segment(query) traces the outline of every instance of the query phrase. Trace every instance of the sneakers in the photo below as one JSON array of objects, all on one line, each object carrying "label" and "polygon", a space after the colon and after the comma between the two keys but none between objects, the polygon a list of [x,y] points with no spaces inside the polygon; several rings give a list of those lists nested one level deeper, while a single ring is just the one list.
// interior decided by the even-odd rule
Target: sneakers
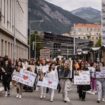
[{"label": "sneakers", "polygon": [[103,97],[102,101],[105,102],[105,99]]},{"label": "sneakers", "polygon": [[64,102],[70,102],[70,99],[68,97],[64,99]]},{"label": "sneakers", "polygon": [[46,98],[46,95],[44,95],[43,98]]},{"label": "sneakers", "polygon": [[19,98],[19,94],[18,95],[17,93],[16,98]]},{"label": "sneakers", "polygon": [[97,100],[97,103],[100,103],[100,100]]},{"label": "sneakers", "polygon": [[10,96],[10,91],[8,91],[8,96]]},{"label": "sneakers", "polygon": [[5,93],[5,97],[7,97],[8,96],[8,92],[6,91]]},{"label": "sneakers", "polygon": [[22,96],[22,95],[17,94],[16,97],[16,98],[20,98],[21,100]]},{"label": "sneakers", "polygon": [[20,100],[22,97],[22,95],[19,95]]},{"label": "sneakers", "polygon": [[53,99],[50,99],[50,102],[53,102]]},{"label": "sneakers", "polygon": [[96,91],[87,91],[87,93],[94,95],[98,92]]},{"label": "sneakers", "polygon": [[44,97],[41,95],[40,98],[41,99]]},{"label": "sneakers", "polygon": [[[103,98],[102,98],[102,102],[105,102],[105,99]],[[97,100],[97,103],[100,103],[101,101],[101,100]]]},{"label": "sneakers", "polygon": [[10,91],[5,91],[5,97],[10,96]]},{"label": "sneakers", "polygon": [[40,97],[40,99],[45,98],[46,98],[46,95],[43,96],[42,94]]}]

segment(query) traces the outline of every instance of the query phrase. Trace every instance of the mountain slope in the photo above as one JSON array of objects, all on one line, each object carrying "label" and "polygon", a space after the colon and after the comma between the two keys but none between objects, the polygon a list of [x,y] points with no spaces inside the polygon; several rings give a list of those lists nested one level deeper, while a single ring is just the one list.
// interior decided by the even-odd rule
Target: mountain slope
[{"label": "mountain slope", "polygon": [[[33,30],[38,30],[50,32],[57,33],[62,33],[67,32],[69,31],[71,26],[75,23],[87,23],[87,21],[78,17],[67,11],[62,9],[62,8],[59,7],[47,2],[43,0],[29,0],[29,18],[31,21],[35,21],[31,24]],[[44,22],[40,22],[37,20],[44,20]]]},{"label": "mountain slope", "polygon": [[83,7],[72,11],[72,15],[73,14],[88,21],[92,23],[100,23],[101,21],[101,12],[98,10],[94,9],[90,7],[84,8],[86,7]]}]

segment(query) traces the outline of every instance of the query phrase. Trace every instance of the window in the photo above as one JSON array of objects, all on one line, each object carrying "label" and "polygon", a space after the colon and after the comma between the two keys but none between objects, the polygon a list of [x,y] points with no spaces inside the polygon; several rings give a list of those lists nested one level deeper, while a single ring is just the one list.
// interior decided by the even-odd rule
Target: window
[{"label": "window", "polygon": [[9,12],[9,0],[7,0],[7,29],[9,24],[8,18]]},{"label": "window", "polygon": [[92,40],[94,40],[94,37],[92,37]]},{"label": "window", "polygon": [[1,55],[3,58],[3,49],[4,51],[3,42],[4,42],[2,38],[1,43]]},{"label": "window", "polygon": [[11,8],[12,4],[11,6],[11,0],[10,1],[10,28],[12,25],[12,13],[11,10],[12,12]]},{"label": "window", "polygon": [[100,38],[96,37],[97,40]]},{"label": "window", "polygon": [[5,41],[5,55],[7,55],[7,41]]}]

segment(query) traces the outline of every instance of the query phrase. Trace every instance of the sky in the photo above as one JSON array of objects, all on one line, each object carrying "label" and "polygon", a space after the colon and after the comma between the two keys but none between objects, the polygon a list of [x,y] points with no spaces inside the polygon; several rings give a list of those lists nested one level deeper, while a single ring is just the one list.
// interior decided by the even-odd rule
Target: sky
[{"label": "sky", "polygon": [[64,9],[70,11],[74,10],[81,7],[91,7],[96,9],[101,10],[101,4],[102,0],[45,0],[56,5],[63,8]]}]

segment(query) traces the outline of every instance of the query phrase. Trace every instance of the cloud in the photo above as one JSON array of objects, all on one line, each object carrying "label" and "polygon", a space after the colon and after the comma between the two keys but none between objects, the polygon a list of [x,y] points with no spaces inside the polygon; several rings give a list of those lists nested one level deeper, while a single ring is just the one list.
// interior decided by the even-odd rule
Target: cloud
[{"label": "cloud", "polygon": [[69,11],[82,7],[92,7],[96,9],[101,10],[101,2],[103,1],[99,0],[45,0],[47,1],[61,7],[64,9],[68,10]]}]

